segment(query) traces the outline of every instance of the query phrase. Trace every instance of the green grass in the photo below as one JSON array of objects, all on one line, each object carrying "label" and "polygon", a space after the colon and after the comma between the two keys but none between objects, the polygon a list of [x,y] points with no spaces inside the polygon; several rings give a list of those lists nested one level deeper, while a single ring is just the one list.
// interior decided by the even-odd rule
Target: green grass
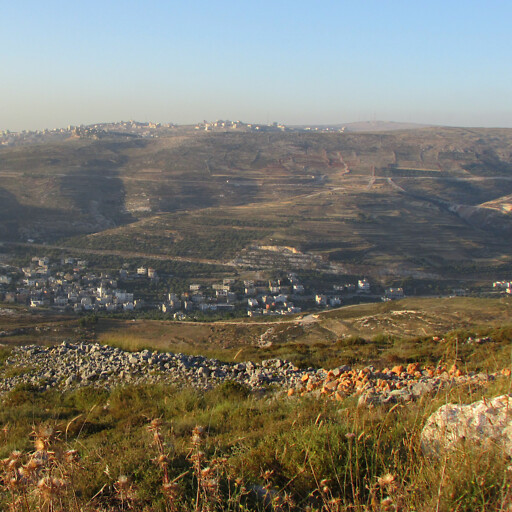
[{"label": "green grass", "polygon": [[0,365],[1,367],[9,356],[10,356],[12,349],[8,347],[1,347],[0,350]]},{"label": "green grass", "polygon": [[[504,510],[511,504],[509,460],[498,447],[483,450],[463,445],[439,458],[429,460],[421,452],[419,440],[422,427],[431,413],[444,403],[466,403],[511,392],[511,378],[501,378],[484,384],[458,385],[407,404],[356,407],[356,396],[337,402],[309,396],[288,398],[270,393],[250,393],[244,386],[229,381],[207,392],[159,385],[127,386],[110,391],[86,388],[70,392],[40,391],[23,385],[0,397],[0,460],[9,458],[14,450],[21,450],[24,464],[34,452],[34,431],[49,425],[59,433],[47,448],[55,454],[38,473],[64,479],[68,484],[45,504],[34,480],[8,492],[9,462],[0,465],[0,510],[28,510],[16,497],[28,500],[31,510],[48,510],[50,501],[55,510],[112,512],[120,510],[162,511],[223,510],[268,510],[255,491],[272,490],[272,510],[335,512],[406,511],[431,512]],[[397,303],[366,305],[329,312],[318,317],[323,329],[335,329],[336,322],[355,327],[362,318],[377,317],[383,323],[380,331],[360,329],[332,341],[310,338],[308,343],[292,338],[304,334],[298,326],[274,323],[280,341],[263,350],[252,345],[222,345],[219,340],[232,341],[253,329],[256,337],[269,326],[226,324],[184,324],[164,322],[127,322],[105,319],[91,325],[91,336],[116,338],[118,345],[133,349],[148,347],[169,350],[180,345],[189,351],[231,360],[241,348],[236,360],[284,357],[299,365],[333,367],[347,362],[357,367],[373,364],[380,368],[409,362],[457,364],[470,371],[493,371],[512,366],[512,323],[507,322],[510,302],[463,299],[439,301],[415,299]],[[386,330],[384,319],[396,311],[419,309],[457,327],[422,335],[396,335]],[[480,345],[463,343],[468,337],[490,336],[494,341]],[[64,461],[66,449],[76,449],[81,457],[78,464]],[[399,314],[405,332],[417,325],[415,319]],[[193,444],[190,438],[197,424],[205,430]],[[9,346],[0,349],[0,365],[9,356]],[[148,425],[158,417],[163,424],[148,432]],[[166,345],[173,332],[182,339]],[[24,370],[8,367],[8,373]]]},{"label": "green grass", "polygon": [[[39,393],[21,389],[7,394],[0,415],[0,427],[4,428],[0,444],[0,457],[7,457],[13,449],[31,451],[30,433],[35,425],[51,425],[61,432],[59,446],[78,449],[82,459],[70,484],[79,504],[88,503],[97,510],[122,510],[116,485],[120,475],[126,475],[133,486],[131,505],[138,510],[157,511],[172,510],[162,493],[163,469],[152,461],[161,451],[168,456],[167,468],[169,480],[178,479],[179,510],[194,510],[197,497],[197,480],[191,455],[195,449],[189,438],[196,424],[204,427],[205,434],[199,442],[203,468],[211,467],[219,486],[219,503],[211,505],[216,510],[264,509],[251,492],[242,497],[235,493],[242,487],[266,486],[295,504],[289,510],[305,510],[308,505],[315,510],[386,510],[371,505],[389,497],[399,510],[485,510],[497,510],[511,482],[505,469],[508,463],[499,451],[483,452],[469,449],[465,452],[454,452],[441,459],[427,460],[419,448],[419,434],[425,420],[432,411],[448,401],[464,402],[509,391],[511,382],[502,379],[487,390],[462,387],[404,406],[382,406],[371,409],[355,407],[351,398],[340,404],[309,397],[277,400],[250,395],[242,386],[227,384],[206,393],[185,389],[180,391],[159,386],[127,387],[109,392],[86,389],[62,395],[54,392]],[[155,446],[147,427],[154,418],[161,418],[162,447]],[[394,481],[382,487],[377,481],[390,472]],[[2,493],[4,506],[11,499],[7,493]],[[79,510],[70,501],[67,510]],[[330,499],[332,508],[324,508]]]}]

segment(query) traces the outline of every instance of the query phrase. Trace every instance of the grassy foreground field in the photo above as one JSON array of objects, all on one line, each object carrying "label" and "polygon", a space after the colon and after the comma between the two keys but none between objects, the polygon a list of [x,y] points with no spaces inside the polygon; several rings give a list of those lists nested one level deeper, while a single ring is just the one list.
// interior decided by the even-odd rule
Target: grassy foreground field
[{"label": "grassy foreground field", "polygon": [[[257,510],[345,512],[352,511],[508,511],[512,505],[510,461],[498,445],[483,449],[465,444],[437,458],[427,458],[420,449],[420,432],[429,414],[448,402],[467,403],[511,392],[511,377],[502,377],[493,381],[460,385],[427,395],[414,402],[357,407],[355,396],[338,402],[311,395],[289,397],[272,392],[252,393],[242,385],[229,382],[207,392],[159,385],[129,386],[108,391],[90,387],[64,393],[36,390],[24,385],[0,397],[0,510],[25,511],[170,511]],[[337,310],[318,316],[314,329],[337,322],[350,326],[350,333],[320,347],[318,340],[308,345],[284,336],[267,349],[246,345],[259,358],[274,357],[286,349],[299,363],[303,344],[309,348],[302,364],[318,362],[327,367],[349,362],[359,368],[371,363],[381,366],[412,361],[457,364],[465,370],[491,371],[512,366],[510,300],[413,300],[393,303],[365,305]],[[290,328],[293,324],[280,322],[263,325],[249,323],[179,324],[164,322],[126,322],[101,319],[95,331],[85,334],[137,350],[143,346],[169,351],[179,346],[165,341],[181,332],[181,347],[238,360],[249,359],[237,346],[223,348],[220,339],[239,336],[243,329]],[[422,318],[431,318],[429,330],[422,322],[419,332],[410,311],[422,311]],[[482,345],[465,343],[470,336],[488,336],[493,340]],[[0,351],[0,366],[4,364],[10,349],[8,345]],[[394,319],[396,334],[392,333],[387,319]]]},{"label": "grassy foreground field", "polygon": [[[341,403],[312,398],[274,399],[250,395],[242,388],[227,384],[204,394],[189,390],[166,389],[158,386],[120,389],[110,393],[87,389],[63,395],[54,392],[36,393],[28,389],[13,391],[3,398],[0,420],[3,429],[0,450],[3,460],[0,472],[2,510],[106,511],[123,510],[165,511],[184,510],[316,510],[321,511],[460,510],[473,511],[506,510],[511,503],[509,462],[498,447],[484,451],[465,446],[438,459],[426,459],[419,447],[419,433],[428,415],[441,405],[451,401],[463,402],[510,391],[510,379],[502,379],[487,389],[461,388],[405,405],[357,408],[351,399]],[[23,478],[14,476],[14,469],[23,467]]]},{"label": "grassy foreground field", "polygon": [[[227,384],[204,394],[188,390],[165,389],[161,387],[124,388],[110,393],[87,389],[62,396],[57,393],[35,393],[27,389],[15,390],[4,397],[0,419],[3,429],[1,448],[3,459],[1,473],[3,510],[72,510],[323,510],[328,511],[363,510],[506,510],[511,501],[508,461],[498,449],[483,452],[467,446],[438,459],[426,459],[419,447],[419,432],[428,415],[439,406],[450,401],[463,402],[510,391],[510,379],[504,379],[486,389],[458,389],[411,404],[379,407],[371,409],[354,407],[354,402],[336,403],[310,398],[280,400],[251,396],[242,388]],[[13,468],[24,467],[24,478],[13,479]]]}]

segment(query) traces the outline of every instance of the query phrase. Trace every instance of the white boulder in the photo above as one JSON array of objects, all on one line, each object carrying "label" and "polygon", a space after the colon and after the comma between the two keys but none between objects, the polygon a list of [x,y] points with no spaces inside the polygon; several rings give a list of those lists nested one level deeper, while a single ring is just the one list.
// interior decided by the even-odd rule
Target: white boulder
[{"label": "white boulder", "polygon": [[491,399],[478,401],[468,405],[447,404],[441,407],[429,417],[421,433],[421,448],[426,455],[442,455],[445,451],[453,449],[462,441],[469,443],[470,446],[492,444],[498,444],[504,449],[505,453],[512,457],[512,395],[504,395]]}]

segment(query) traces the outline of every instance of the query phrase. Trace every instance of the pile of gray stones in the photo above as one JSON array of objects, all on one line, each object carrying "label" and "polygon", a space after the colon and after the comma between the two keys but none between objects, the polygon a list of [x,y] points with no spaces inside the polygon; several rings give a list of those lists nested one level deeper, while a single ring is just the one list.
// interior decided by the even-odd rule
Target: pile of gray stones
[{"label": "pile of gray stones", "polygon": [[109,389],[119,386],[160,383],[182,387],[189,386],[204,390],[213,388],[227,381],[237,382],[255,391],[273,389],[291,396],[310,394],[338,399],[353,395],[358,396],[360,405],[366,405],[413,400],[452,385],[474,382],[483,383],[496,379],[500,374],[478,374],[450,375],[446,372],[434,376],[432,372],[402,370],[378,371],[372,367],[356,370],[346,366],[327,371],[323,369],[299,369],[291,363],[280,359],[270,359],[258,363],[250,362],[228,363],[200,356],[150,351],[129,352],[115,347],[93,343],[75,343],[64,341],[59,345],[50,347],[31,345],[14,348],[4,365],[0,365],[0,394],[25,385],[40,390],[56,389],[66,391],[92,386]]},{"label": "pile of gray stones", "polygon": [[200,356],[194,356],[177,353],[164,353],[145,350],[138,352],[129,352],[110,346],[91,343],[72,343],[64,340],[60,345],[49,347],[32,345],[16,347],[5,362],[5,366],[0,375],[0,392],[5,392],[22,385],[30,385],[41,390],[55,388],[65,391],[88,386],[102,387],[108,389],[122,385],[132,385],[156,383],[163,383],[183,386],[187,385],[202,389],[209,389],[225,381],[234,381],[247,386],[252,389],[262,389],[274,385],[278,387],[292,387],[299,381],[304,372],[288,362],[277,359],[266,360],[261,363],[244,362],[238,363],[226,363]]}]

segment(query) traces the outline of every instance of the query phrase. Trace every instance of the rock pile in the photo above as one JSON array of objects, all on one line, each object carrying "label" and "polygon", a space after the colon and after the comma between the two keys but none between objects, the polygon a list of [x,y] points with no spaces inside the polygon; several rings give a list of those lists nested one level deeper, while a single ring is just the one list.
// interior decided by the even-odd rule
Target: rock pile
[{"label": "rock pile", "polygon": [[[288,396],[299,394],[302,396],[308,393],[316,393],[340,401],[351,395],[359,395],[359,405],[365,405],[411,401],[421,396],[443,388],[447,386],[468,383],[483,383],[496,378],[499,374],[468,373],[464,374],[455,364],[450,368],[443,366],[422,368],[419,363],[413,363],[405,367],[401,365],[390,368],[378,370],[373,367],[368,367],[358,370],[345,366],[326,372],[325,376],[306,373],[302,375],[300,383],[288,390]],[[510,375],[510,370],[503,370],[503,374]]]},{"label": "rock pile", "polygon": [[171,384],[188,385],[205,389],[210,388],[226,380],[236,381],[256,390],[270,385],[285,386],[295,385],[300,379],[303,373],[292,364],[278,359],[268,360],[258,363],[226,363],[200,356],[190,356],[182,354],[162,353],[145,350],[138,352],[127,352],[117,348],[104,345],[79,343],[75,344],[65,341],[61,344],[53,347],[32,346],[16,347],[6,362],[3,378],[0,382],[0,391],[8,391],[22,384],[34,386],[39,389],[57,388],[65,390],[88,386],[111,388],[118,385],[162,382]]},{"label": "rock pile", "polygon": [[490,400],[481,400],[468,405],[462,405],[448,404],[441,407],[429,417],[422,431],[421,438],[421,448],[428,455],[440,455],[444,452],[455,448],[463,440],[471,447],[483,445],[487,443],[498,444],[503,448],[508,455],[512,457],[512,395],[503,395]]},{"label": "rock pile", "polygon": [[103,387],[109,389],[123,384],[164,383],[178,385],[188,385],[201,389],[211,388],[225,381],[234,381],[245,385],[254,390],[272,387],[288,391],[289,396],[311,394],[340,400],[353,395],[359,396],[359,405],[367,405],[411,400],[449,385],[471,382],[485,382],[495,379],[498,374],[465,374],[456,367],[431,367],[423,368],[417,363],[380,370],[370,367],[357,370],[346,365],[329,371],[322,369],[299,369],[289,362],[278,359],[272,359],[261,362],[226,363],[200,356],[149,351],[129,352],[106,345],[64,342],[55,347],[29,346],[15,348],[0,373],[0,392],[6,392],[20,385],[30,385],[42,390],[54,388],[66,390],[89,386]]}]

